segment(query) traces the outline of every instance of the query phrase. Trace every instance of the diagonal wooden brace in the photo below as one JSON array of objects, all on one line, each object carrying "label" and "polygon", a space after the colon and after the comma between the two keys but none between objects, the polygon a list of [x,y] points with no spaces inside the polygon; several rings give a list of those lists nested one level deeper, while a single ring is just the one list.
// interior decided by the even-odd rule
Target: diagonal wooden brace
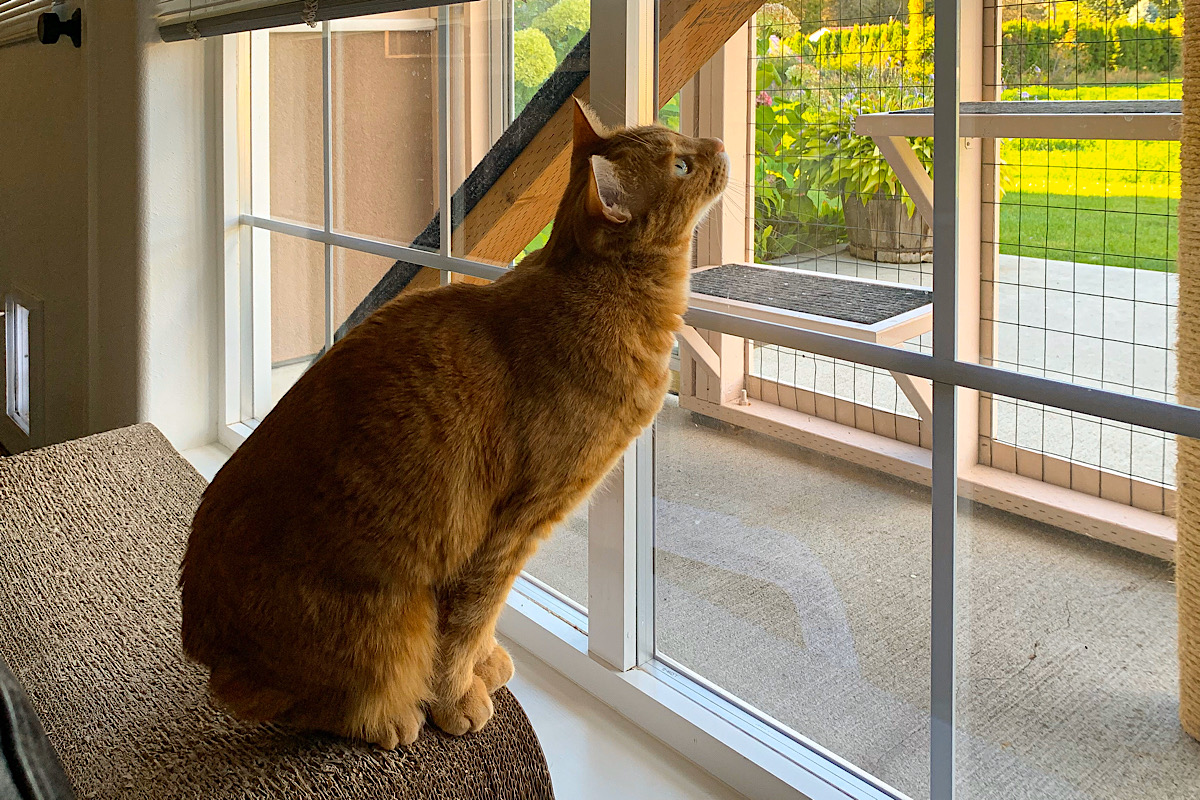
[{"label": "diagonal wooden brace", "polygon": [[933,226],[933,184],[930,176],[905,137],[897,136],[873,136],[873,140],[883,156],[896,174],[903,186],[913,200],[917,210],[928,225]]},{"label": "diagonal wooden brace", "polygon": [[926,422],[932,422],[932,385],[928,379],[920,378],[892,371],[891,375],[911,403],[921,419]]}]

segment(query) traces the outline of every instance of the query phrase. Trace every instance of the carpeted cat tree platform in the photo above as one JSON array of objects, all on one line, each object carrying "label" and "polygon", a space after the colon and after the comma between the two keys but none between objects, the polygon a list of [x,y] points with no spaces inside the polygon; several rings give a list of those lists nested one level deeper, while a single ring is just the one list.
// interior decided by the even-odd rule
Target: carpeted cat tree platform
[{"label": "carpeted cat tree platform", "polygon": [[287,799],[550,800],[553,794],[545,758],[527,717],[507,689],[496,694],[496,715],[480,733],[456,739],[427,727],[413,747],[387,752],[327,736],[300,734],[273,726],[241,724],[212,707],[206,694],[206,671],[184,659],[180,645],[179,569],[191,518],[206,483],[152,425],[143,424],[0,460],[0,653],[13,675],[0,666],[0,796],[57,800],[68,797],[53,750],[78,797],[117,800],[193,798],[197,800]]}]

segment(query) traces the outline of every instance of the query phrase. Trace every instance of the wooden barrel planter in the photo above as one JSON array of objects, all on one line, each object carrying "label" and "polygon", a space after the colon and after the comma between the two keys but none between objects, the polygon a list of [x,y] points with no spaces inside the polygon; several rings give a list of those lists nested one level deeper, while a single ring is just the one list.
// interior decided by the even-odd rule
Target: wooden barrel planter
[{"label": "wooden barrel planter", "polygon": [[850,254],[864,260],[888,263],[916,263],[932,260],[933,245],[931,229],[917,212],[910,215],[901,197],[880,192],[867,198],[865,205],[858,195],[843,196],[843,204]]}]

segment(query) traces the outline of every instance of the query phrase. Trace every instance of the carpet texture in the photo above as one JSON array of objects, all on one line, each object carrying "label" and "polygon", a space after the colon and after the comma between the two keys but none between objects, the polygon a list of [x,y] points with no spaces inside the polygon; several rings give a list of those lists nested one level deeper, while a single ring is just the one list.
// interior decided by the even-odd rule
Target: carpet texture
[{"label": "carpet texture", "polygon": [[457,739],[428,728],[412,747],[387,753],[329,736],[303,735],[273,726],[241,724],[214,708],[207,698],[205,669],[184,660],[179,641],[180,608],[176,580],[191,517],[206,483],[152,425],[140,425],[0,460],[0,604],[0,653],[25,688],[80,797],[125,800],[148,798],[238,799],[243,798],[400,798],[416,800],[548,800],[553,797],[547,766],[537,738],[516,700],[504,689],[496,695],[496,716],[480,733]]},{"label": "carpet texture", "polygon": [[695,293],[847,321],[865,325],[871,325],[932,304],[932,291],[919,287],[905,287],[854,280],[802,270],[784,270],[755,267],[734,263],[693,272],[691,276],[691,290]]}]

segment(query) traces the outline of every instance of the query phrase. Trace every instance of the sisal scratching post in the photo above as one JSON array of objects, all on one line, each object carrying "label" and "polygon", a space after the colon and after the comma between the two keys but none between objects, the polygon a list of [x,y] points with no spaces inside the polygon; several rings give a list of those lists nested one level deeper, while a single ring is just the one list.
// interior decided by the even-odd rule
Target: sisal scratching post
[{"label": "sisal scratching post", "polygon": [[[1185,0],[1183,42],[1183,114],[1181,136],[1181,199],[1178,210],[1179,236],[1178,256],[1179,288],[1177,356],[1178,368],[1177,394],[1180,403],[1200,406],[1200,32],[1191,20],[1200,20],[1200,0]],[[1178,441],[1178,493],[1176,570],[1180,680],[1180,718],[1185,732],[1200,740],[1200,441],[1181,437]]]}]

